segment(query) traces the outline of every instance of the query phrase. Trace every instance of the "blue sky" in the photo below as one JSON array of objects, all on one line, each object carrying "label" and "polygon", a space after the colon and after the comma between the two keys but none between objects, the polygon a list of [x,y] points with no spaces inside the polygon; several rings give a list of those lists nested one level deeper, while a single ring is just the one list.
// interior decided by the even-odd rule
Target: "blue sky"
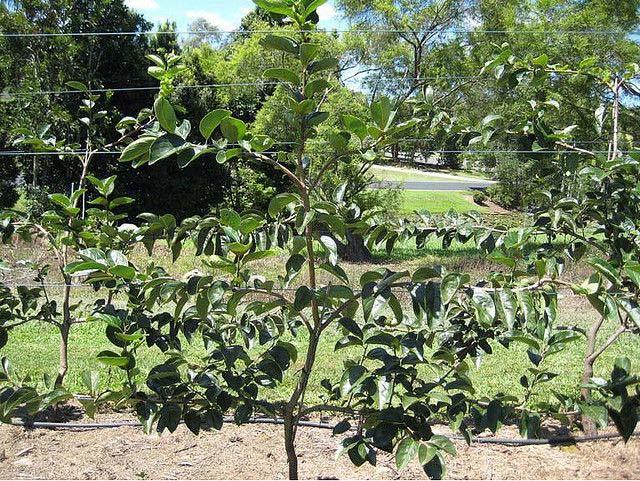
[{"label": "blue sky", "polygon": [[[241,18],[249,12],[255,6],[251,0],[184,0],[180,1],[172,0],[124,0],[127,5],[143,14],[148,20],[157,24],[167,19],[177,21],[178,29],[182,31],[187,30],[188,26],[195,18],[202,17],[222,30],[233,30],[239,26]],[[331,1],[320,7],[321,26],[327,28],[339,28],[342,23]]]}]

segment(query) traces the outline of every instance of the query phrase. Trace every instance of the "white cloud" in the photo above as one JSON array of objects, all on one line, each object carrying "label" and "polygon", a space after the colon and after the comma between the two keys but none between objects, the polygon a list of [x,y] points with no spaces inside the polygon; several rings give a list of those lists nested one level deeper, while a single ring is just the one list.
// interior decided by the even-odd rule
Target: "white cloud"
[{"label": "white cloud", "polygon": [[193,20],[199,18],[204,18],[208,22],[224,31],[228,31],[236,29],[237,25],[233,22],[227,19],[222,17],[218,14],[214,12],[205,10],[190,10],[185,13],[186,17]]},{"label": "white cloud", "polygon": [[159,6],[156,0],[125,0],[125,4],[129,7],[133,9],[140,10],[151,10],[158,9]]},{"label": "white cloud", "polygon": [[325,3],[319,7],[317,11],[321,21],[329,21],[333,19],[337,16],[337,12],[331,3]]}]

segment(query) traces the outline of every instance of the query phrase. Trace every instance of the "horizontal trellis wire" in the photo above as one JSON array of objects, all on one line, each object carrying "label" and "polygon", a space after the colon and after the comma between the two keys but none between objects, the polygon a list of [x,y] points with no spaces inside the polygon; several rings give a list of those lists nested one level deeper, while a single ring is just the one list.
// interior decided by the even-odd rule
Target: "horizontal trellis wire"
[{"label": "horizontal trellis wire", "polygon": [[[362,35],[367,34],[407,34],[447,36],[479,34],[494,35],[571,35],[600,36],[619,35],[623,34],[630,35],[640,35],[640,30],[626,31],[622,30],[584,29],[527,29],[523,28],[517,29],[480,29],[436,28],[428,31],[404,29],[356,29],[333,29],[297,30],[294,33],[358,34]],[[188,36],[197,35],[221,35],[282,34],[293,33],[283,29],[233,29],[231,30],[204,30],[196,31],[192,30],[174,31],[109,31],[87,32],[8,32],[0,33],[0,38],[45,38],[68,37],[90,37],[149,36],[184,35]]]},{"label": "horizontal trellis wire", "polygon": [[[494,150],[490,149],[484,150],[433,150],[425,149],[426,153],[437,154],[461,154],[478,155],[501,154],[536,154],[540,155],[561,154],[579,154],[582,153],[571,149],[550,150],[516,150],[500,149]],[[58,152],[36,151],[32,152],[24,151],[0,151],[0,157],[43,156],[77,156],[90,154],[95,155],[119,155],[123,152],[117,151],[62,151]],[[617,152],[623,154],[640,154],[640,150],[618,150]],[[591,150],[587,153],[594,154],[606,154],[611,152],[607,150]],[[265,151],[256,153],[271,155],[280,153],[276,151]],[[400,139],[399,143],[405,142]],[[428,141],[428,138],[421,141]]]},{"label": "horizontal trellis wire", "polygon": [[[617,432],[615,433],[602,433],[594,435],[575,436],[567,435],[556,436],[548,438],[529,439],[519,438],[487,437],[473,436],[470,443],[504,445],[513,447],[549,445],[563,445],[597,441],[623,439]],[[136,422],[73,423],[35,422],[16,420],[12,420],[11,425],[32,429],[70,429],[74,430],[101,429],[113,429],[131,427],[141,427],[142,423]],[[302,420],[297,422],[298,426],[322,429],[333,430],[336,426],[328,423]],[[284,420],[280,418],[252,418],[245,424],[265,424],[284,425]],[[450,435],[449,438],[460,441],[466,441],[462,435]],[[224,417],[224,423],[236,423],[233,417]],[[633,433],[632,437],[640,436],[640,430]]]}]

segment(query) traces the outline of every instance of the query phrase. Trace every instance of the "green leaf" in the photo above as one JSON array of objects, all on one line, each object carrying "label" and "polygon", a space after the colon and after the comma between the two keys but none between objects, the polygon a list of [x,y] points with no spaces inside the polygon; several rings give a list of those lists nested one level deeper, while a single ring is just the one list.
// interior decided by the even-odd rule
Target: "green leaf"
[{"label": "green leaf", "polygon": [[260,44],[266,48],[282,51],[290,54],[297,55],[299,51],[298,44],[292,39],[288,37],[281,36],[269,34],[260,40]]},{"label": "green leaf", "polygon": [[454,297],[461,285],[461,275],[453,273],[455,274],[449,274],[442,279],[441,288],[441,296],[443,304],[448,304],[452,301]]},{"label": "green leaf", "polygon": [[270,202],[268,209],[268,213],[272,218],[276,218],[282,211],[286,207],[291,204],[296,203],[296,204],[301,202],[300,198],[297,194],[291,193],[283,193],[275,196]]},{"label": "green leaf", "polygon": [[50,200],[54,203],[59,205],[60,206],[65,208],[70,206],[71,202],[71,201],[66,195],[59,193],[55,193],[48,196]]},{"label": "green leaf", "polygon": [[262,251],[258,251],[245,255],[242,260],[245,264],[252,261],[260,260],[265,258],[274,256],[278,254],[278,251],[274,250],[266,250]]},{"label": "green leaf", "polygon": [[489,114],[491,115],[488,115],[482,120],[481,125],[484,127],[490,125],[492,125],[499,120],[503,118],[501,115],[493,114]]},{"label": "green leaf", "polygon": [[301,311],[310,305],[313,298],[313,292],[306,286],[301,286],[296,290],[295,297],[293,305],[294,309],[299,312]]},{"label": "green leaf", "polygon": [[424,471],[430,479],[436,479],[438,480],[443,478],[446,471],[444,461],[441,454],[438,452],[431,460],[423,465],[423,469]]},{"label": "green leaf", "polygon": [[333,265],[326,263],[324,263],[319,266],[319,269],[325,270],[327,272],[331,274],[346,284],[348,284],[349,280],[348,276],[344,270],[340,265]]},{"label": "green leaf", "polygon": [[220,223],[223,225],[228,226],[236,230],[239,230],[242,220],[241,216],[237,212],[232,209],[220,209]]},{"label": "green leaf", "polygon": [[306,18],[307,18],[315,12],[316,12],[318,8],[327,2],[329,0],[312,0],[311,3],[306,6],[305,13]]},{"label": "green leaf", "polygon": [[640,263],[635,261],[626,263],[624,268],[626,273],[632,281],[637,287],[640,287]]},{"label": "green leaf", "polygon": [[363,366],[360,365],[350,366],[350,368],[344,372],[340,383],[340,387],[341,395],[344,397],[348,396],[350,393],[362,383],[367,372]]},{"label": "green leaf", "polygon": [[144,57],[146,58],[152,62],[156,64],[156,66],[163,69],[163,71],[166,67],[166,65],[164,61],[160,56],[153,54],[149,54]]},{"label": "green leaf", "polygon": [[118,197],[109,203],[109,207],[108,205],[109,210],[111,210],[115,209],[124,205],[129,205],[135,202],[135,199],[128,197]]},{"label": "green leaf", "polygon": [[109,269],[109,273],[115,277],[121,278],[125,280],[133,280],[136,275],[136,271],[133,267],[124,266],[118,265],[120,266],[114,266]]},{"label": "green leaf", "polygon": [[222,109],[218,109],[208,113],[201,121],[199,125],[199,129],[202,136],[207,140],[211,137],[213,133],[223,120],[231,115],[230,111]]},{"label": "green leaf", "polygon": [[304,265],[306,259],[303,255],[299,254],[295,254],[290,257],[287,261],[285,266],[289,279],[291,279],[297,275]]},{"label": "green leaf", "polygon": [[108,260],[106,254],[102,250],[95,248],[84,249],[79,252],[80,256],[84,259],[94,261],[102,264],[106,266],[108,264]]},{"label": "green leaf", "polygon": [[100,271],[106,268],[106,265],[97,262],[91,261],[80,261],[68,264],[64,269],[64,273],[68,274],[80,276],[86,275],[91,272]]},{"label": "green leaf", "polygon": [[607,426],[609,421],[609,415],[607,410],[605,406],[597,404],[579,404],[579,411],[584,415],[595,422],[599,427],[603,428]]},{"label": "green leaf", "polygon": [[332,237],[328,236],[321,236],[320,241],[328,253],[328,258],[330,264],[335,266],[338,261],[338,254],[337,245],[335,241]]},{"label": "green leaf", "polygon": [[328,57],[313,62],[308,65],[307,70],[310,74],[317,73],[326,70],[334,69],[338,67],[338,60],[332,57]]},{"label": "green leaf", "polygon": [[170,134],[166,134],[156,139],[151,146],[150,153],[149,166],[159,161],[170,157],[177,154],[180,150],[180,149],[184,147],[185,143],[184,139],[176,135]]},{"label": "green leaf", "polygon": [[440,450],[452,455],[456,455],[456,450],[454,445],[450,439],[445,436],[441,435],[434,435],[428,442],[435,446]]},{"label": "green leaf", "polygon": [[306,64],[313,60],[318,52],[319,46],[318,44],[310,43],[304,43],[300,45],[300,60],[305,64]]},{"label": "green leaf", "polygon": [[347,131],[355,135],[362,141],[367,137],[368,133],[366,124],[360,119],[354,116],[346,114],[342,117],[342,121],[344,126]]},{"label": "green leaf", "polygon": [[281,15],[292,16],[294,13],[291,2],[286,1],[282,0],[253,0],[256,5],[265,11]]},{"label": "green leaf", "polygon": [[418,456],[420,464],[424,466],[426,464],[432,460],[434,456],[436,456],[438,449],[434,445],[428,444],[421,444],[418,451]]},{"label": "green leaf", "polygon": [[472,304],[475,308],[478,321],[486,326],[490,326],[494,321],[496,314],[496,307],[492,297],[485,291],[481,289],[474,289],[472,300]]},{"label": "green leaf", "polygon": [[619,411],[613,409],[609,409],[609,413],[611,418],[614,422],[618,431],[625,441],[626,442],[631,438],[639,421],[639,414],[636,402],[632,399],[627,399],[624,403]]},{"label": "green leaf", "polygon": [[386,97],[382,97],[381,99],[375,102],[371,106],[371,112],[373,120],[380,130],[386,130],[389,126],[395,116],[395,112],[392,111],[392,107],[390,99]]},{"label": "green leaf", "polygon": [[226,117],[221,121],[220,126],[222,132],[224,137],[231,143],[236,143],[240,140],[244,138],[247,129],[245,123],[241,120],[231,117]]},{"label": "green leaf", "polygon": [[398,469],[403,469],[415,458],[418,453],[419,445],[420,444],[410,437],[406,437],[400,441],[396,450],[395,457],[395,462]]},{"label": "green leaf", "polygon": [[109,366],[121,367],[125,367],[129,364],[130,360],[128,357],[121,356],[118,354],[111,351],[101,351],[97,356],[97,360],[102,363]]},{"label": "green leaf", "polygon": [[135,141],[130,144],[123,150],[119,159],[120,162],[127,162],[132,161],[144,155],[145,154],[149,153],[150,148],[156,139],[153,137],[141,137]]},{"label": "green leaf", "polygon": [[249,421],[253,412],[253,407],[249,404],[243,403],[238,406],[234,414],[234,418],[235,422],[239,425],[245,423]]},{"label": "green leaf", "polygon": [[88,88],[84,83],[77,81],[68,81],[67,83],[66,81],[66,85],[72,89],[82,92],[88,92]]},{"label": "green leaf", "polygon": [[264,78],[271,78],[290,83],[296,86],[300,85],[300,77],[292,70],[284,68],[269,68],[264,73]]},{"label": "green leaf", "polygon": [[344,433],[350,430],[351,429],[351,425],[349,421],[347,420],[343,420],[336,424],[333,429],[333,435],[339,435]]},{"label": "green leaf", "polygon": [[166,98],[159,96],[154,103],[154,112],[162,128],[171,134],[175,133],[177,123],[177,119],[174,108]]},{"label": "green leaf", "polygon": [[182,415],[182,409],[180,405],[173,403],[168,403],[163,406],[159,412],[159,418],[157,428],[158,432],[161,432],[165,429],[172,433],[176,431],[180,422]]},{"label": "green leaf", "polygon": [[313,112],[305,117],[305,120],[308,127],[316,126],[324,122],[328,119],[330,114],[327,112]]},{"label": "green leaf", "polygon": [[323,92],[331,86],[329,82],[325,79],[316,79],[306,84],[304,92],[306,98],[312,98],[315,94]]},{"label": "green leaf", "polygon": [[0,349],[4,348],[6,345],[8,341],[8,333],[7,329],[1,326],[0,327]]},{"label": "green leaf", "polygon": [[100,381],[100,374],[95,371],[84,370],[81,376],[83,383],[87,388],[92,396],[95,396],[98,392]]},{"label": "green leaf", "polygon": [[128,266],[129,263],[126,257],[122,252],[115,250],[110,250],[107,254],[107,258],[110,265],[123,266]]},{"label": "green leaf", "polygon": [[427,267],[421,267],[414,272],[412,276],[412,282],[422,282],[429,279],[436,278],[440,278],[440,272],[437,268]]},{"label": "green leaf", "polygon": [[193,434],[198,435],[203,424],[202,419],[200,415],[197,411],[193,410],[189,410],[184,413],[183,417],[186,426]]},{"label": "green leaf", "polygon": [[610,263],[600,258],[592,258],[587,261],[593,267],[601,274],[611,282],[615,285],[618,285],[619,283],[618,275],[614,266]]}]

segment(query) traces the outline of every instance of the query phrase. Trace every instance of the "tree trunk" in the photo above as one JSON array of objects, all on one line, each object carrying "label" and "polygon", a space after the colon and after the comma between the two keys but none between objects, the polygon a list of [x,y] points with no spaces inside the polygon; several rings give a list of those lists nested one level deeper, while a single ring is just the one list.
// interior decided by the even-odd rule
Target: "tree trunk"
[{"label": "tree trunk", "polygon": [[71,326],[71,310],[70,306],[71,296],[71,283],[72,279],[68,276],[64,275],[65,286],[64,289],[62,310],[63,312],[63,317],[62,321],[59,325],[60,338],[59,357],[59,369],[55,384],[56,387],[61,387],[63,383],[68,370],[68,346],[69,334]]},{"label": "tree trunk", "polygon": [[298,472],[298,462],[295,444],[295,433],[294,418],[292,413],[287,413],[284,417],[284,428],[285,448],[287,456],[288,470],[288,475],[290,480],[295,480],[299,479]]},{"label": "tree trunk", "polygon": [[371,253],[365,244],[364,238],[360,235],[347,231],[346,236],[347,244],[338,243],[338,254],[341,259],[351,262],[363,262],[370,261],[372,257]]},{"label": "tree trunk", "polygon": [[[583,364],[582,385],[587,384],[593,376],[595,359],[594,354],[596,351],[597,336],[604,321],[604,317],[602,317],[591,326],[587,332],[587,344]],[[586,416],[582,415],[581,420],[584,432],[588,435],[594,435],[597,431],[595,422]],[[591,398],[591,394],[589,389],[582,387],[581,390],[581,397],[584,402],[589,402]]]},{"label": "tree trunk", "polygon": [[56,379],[55,383],[55,387],[61,387],[63,383],[68,370],[68,341],[69,337],[70,325],[64,322],[63,324],[59,326],[60,334],[59,361],[59,370]]}]

